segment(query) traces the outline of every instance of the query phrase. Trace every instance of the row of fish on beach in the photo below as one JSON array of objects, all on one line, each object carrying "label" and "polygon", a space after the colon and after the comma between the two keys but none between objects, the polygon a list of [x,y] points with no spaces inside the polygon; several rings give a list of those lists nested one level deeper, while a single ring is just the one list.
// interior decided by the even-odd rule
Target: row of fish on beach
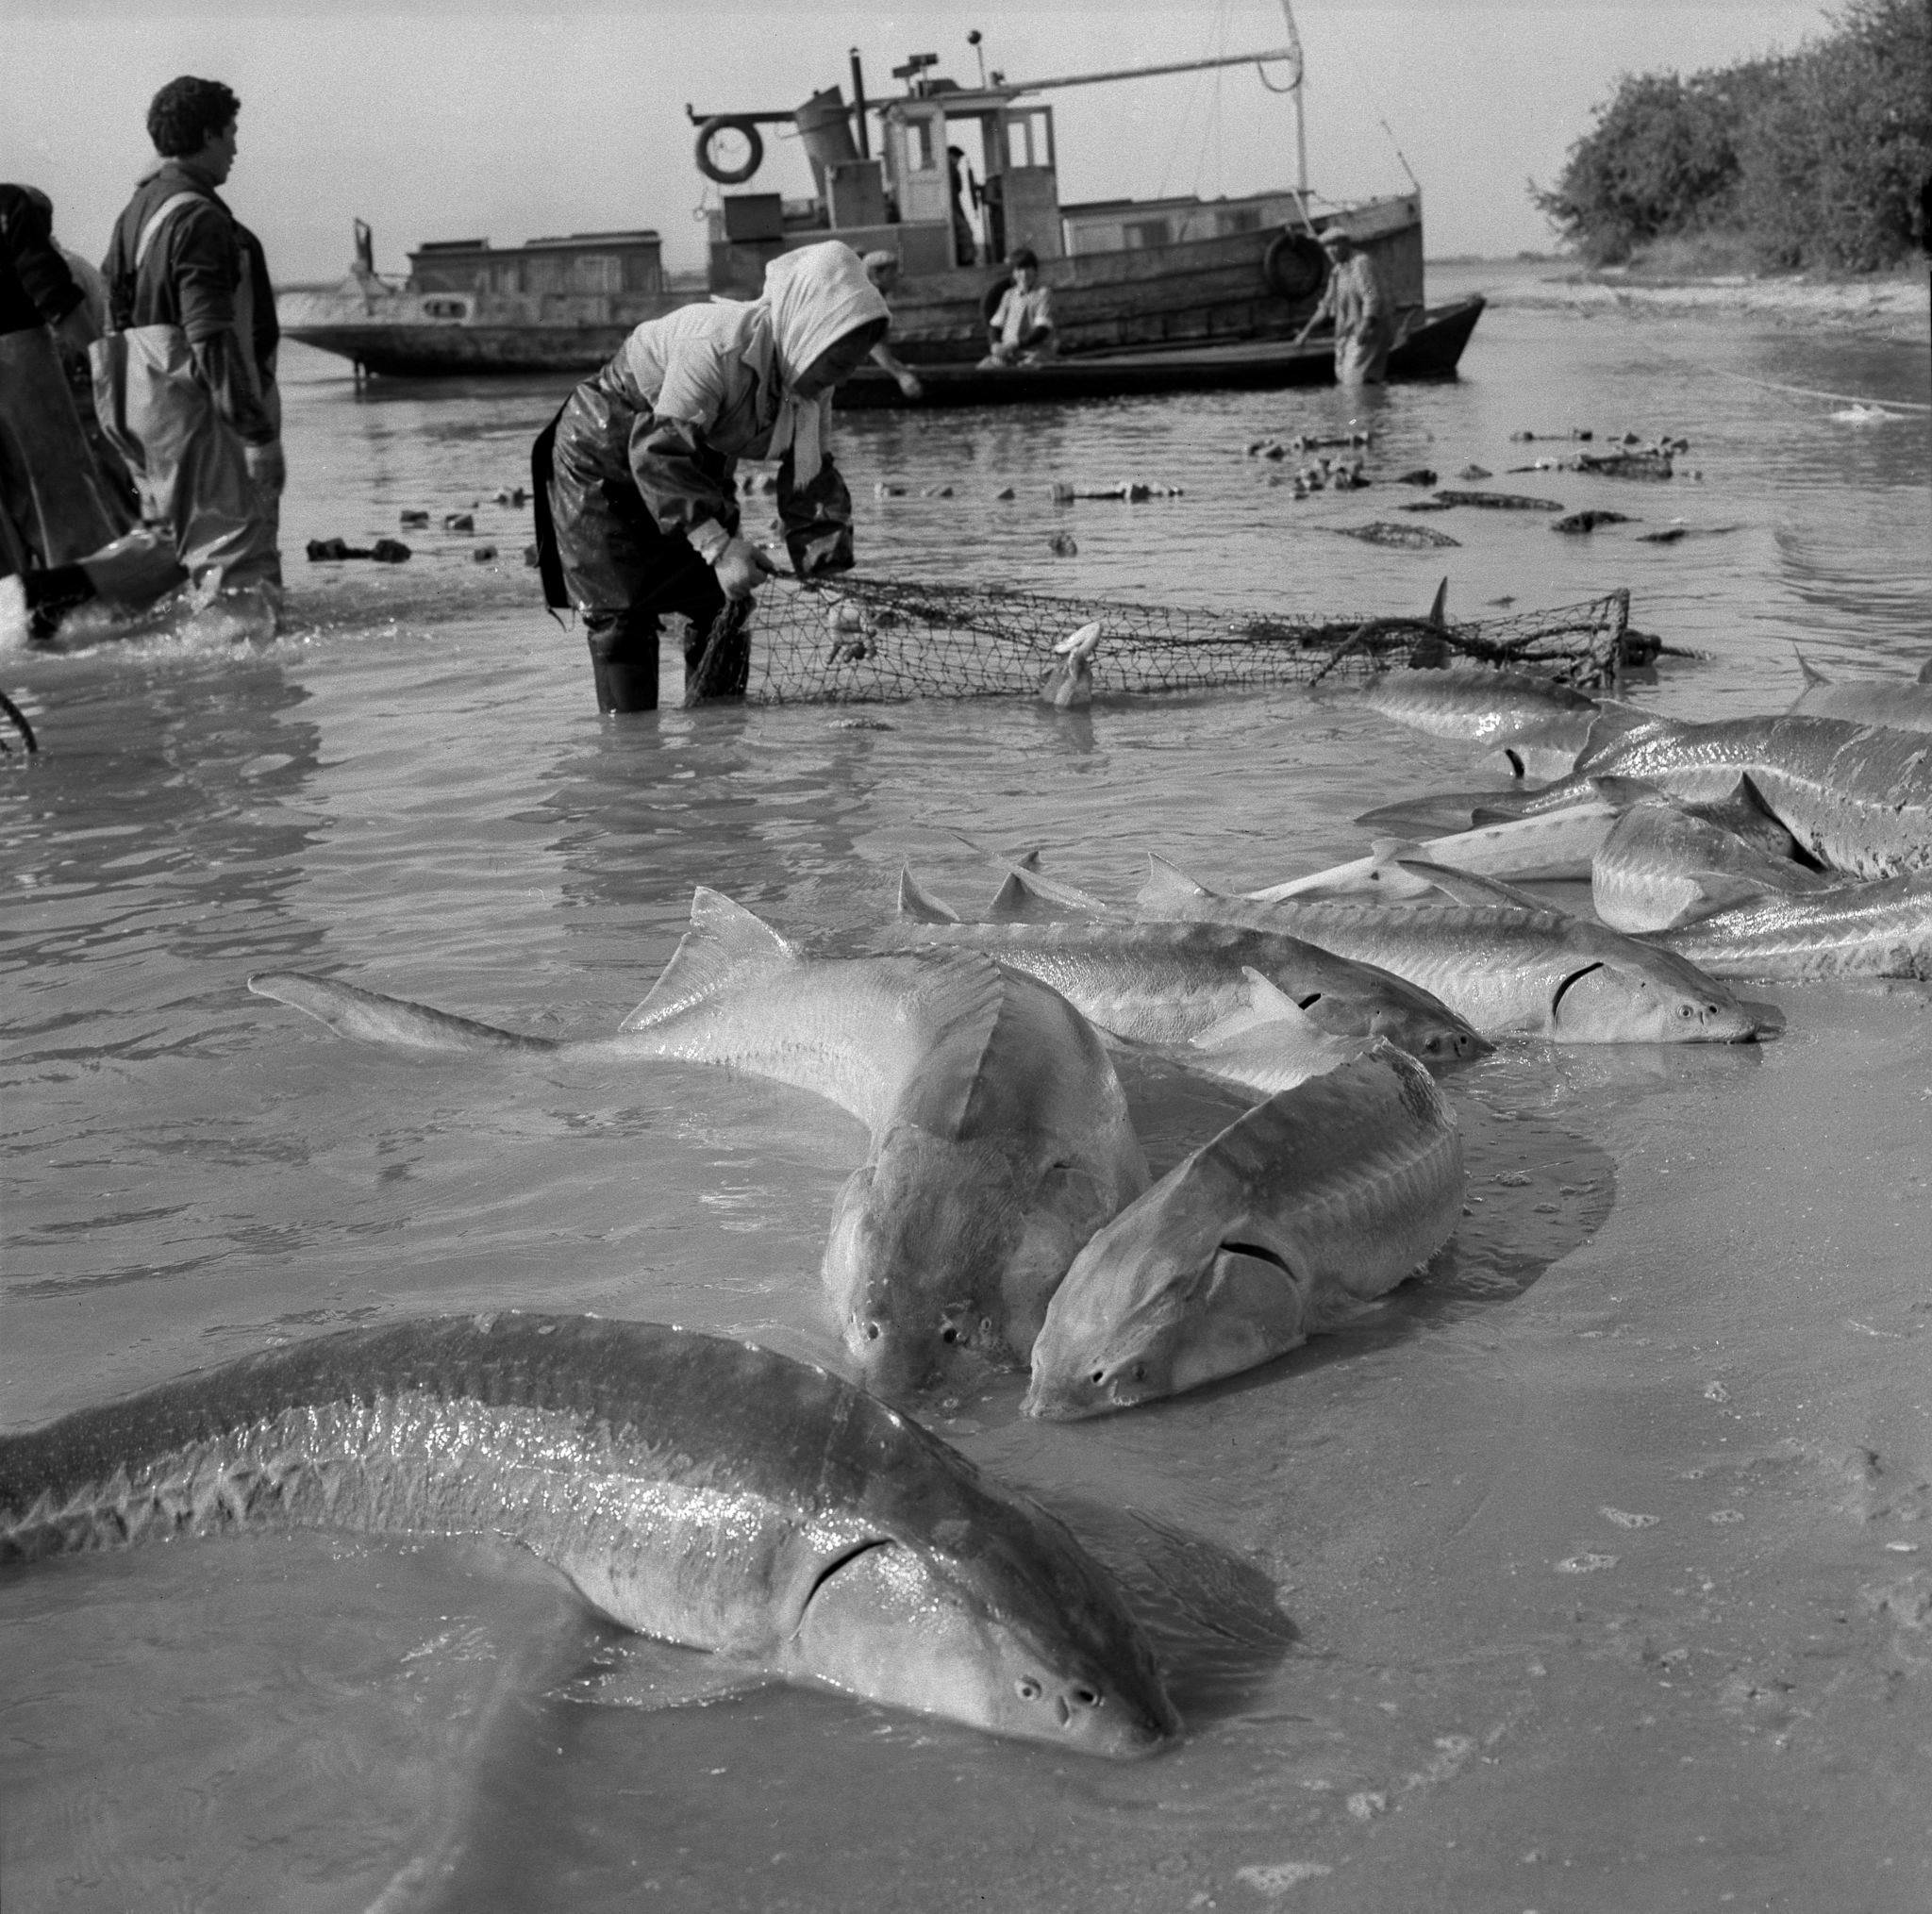
[{"label": "row of fish on beach", "polygon": [[[1790,713],[1684,724],[1520,674],[1391,671],[1358,695],[1385,715],[1542,768],[1546,783],[1406,802],[1364,822],[1430,832],[1375,838],[1357,860],[1245,890],[1214,890],[1155,856],[1139,897],[1116,905],[1042,871],[1036,856],[1006,860],[989,907],[966,921],[903,871],[894,920],[856,929],[854,955],[813,957],[733,901],[700,889],[686,936],[651,991],[612,1035],[568,1041],[523,1035],[314,975],[259,974],[249,986],[357,1039],[419,1050],[687,1061],[758,1074],[828,1098],[865,1123],[868,1152],[832,1203],[821,1278],[863,1387],[724,1339],[648,1324],[516,1314],[396,1323],[274,1350],[0,1442],[0,1561],[111,1545],[157,1535],[277,1523],[501,1537],[553,1561],[608,1619],[759,1672],[1075,1750],[1141,1755],[1171,1741],[1180,1723],[1141,1623],[1068,1529],[921,1429],[909,1406],[1003,1369],[1030,1369],[1024,1410],[1058,1420],[1122,1410],[1251,1368],[1354,1316],[1430,1261],[1463,1214],[1462,1143],[1440,1082],[1507,1042],[1747,1042],[1776,1033],[1783,1016],[1732,985],[1824,975],[1932,975],[1932,683],[1809,687]],[[1132,1122],[1127,1086],[1167,1073],[1224,1087],[1238,1114],[1157,1182]],[[1589,878],[1594,914],[1570,913],[1518,886]]]}]

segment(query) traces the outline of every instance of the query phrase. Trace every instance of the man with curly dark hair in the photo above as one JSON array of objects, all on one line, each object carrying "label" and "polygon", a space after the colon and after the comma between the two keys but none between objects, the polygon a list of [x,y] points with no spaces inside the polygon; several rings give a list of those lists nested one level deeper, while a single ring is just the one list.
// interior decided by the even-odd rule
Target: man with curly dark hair
[{"label": "man with curly dark hair", "polygon": [[278,340],[272,290],[259,245],[217,193],[236,162],[239,99],[221,82],[183,75],[163,87],[151,103],[147,126],[158,158],[118,220],[104,264],[113,330],[96,350],[103,427],[128,461],[142,489],[145,518],[170,528],[180,562],[199,583],[227,589],[280,586],[275,521],[284,476],[274,359]]}]

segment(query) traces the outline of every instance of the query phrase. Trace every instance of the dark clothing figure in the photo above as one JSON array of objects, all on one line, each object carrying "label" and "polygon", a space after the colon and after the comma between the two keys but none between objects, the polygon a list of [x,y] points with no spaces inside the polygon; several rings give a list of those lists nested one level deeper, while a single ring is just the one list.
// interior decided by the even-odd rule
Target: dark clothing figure
[{"label": "dark clothing figure", "polygon": [[95,464],[66,381],[60,344],[84,342],[93,330],[85,313],[85,290],[72,274],[52,237],[51,206],[43,194],[20,185],[0,184],[0,574],[46,572],[71,566],[126,532],[132,520]]},{"label": "dark clothing figure", "polygon": [[540,557],[547,603],[583,615],[601,711],[656,708],[660,620],[668,612],[687,618],[687,696],[742,695],[749,668],[750,593],[774,566],[741,537],[736,473],[740,457],[779,459],[778,505],[793,566],[801,576],[851,565],[850,494],[823,447],[830,391],[797,391],[806,371],[848,335],[866,335],[849,373],[883,333],[887,309],[848,246],[827,242],[781,255],[768,269],[763,299],[691,306],[639,325],[615,358],[574,391],[534,448]]},{"label": "dark clothing figure", "polygon": [[279,407],[273,377],[277,332],[266,268],[255,240],[235,221],[206,173],[189,160],[165,159],[143,180],[116,224],[104,265],[114,331],[95,348],[95,401],[103,428],[136,475],[147,519],[169,529],[181,564],[201,582],[212,574],[221,587],[280,586],[273,487],[255,482],[250,447],[268,455],[278,472]]}]

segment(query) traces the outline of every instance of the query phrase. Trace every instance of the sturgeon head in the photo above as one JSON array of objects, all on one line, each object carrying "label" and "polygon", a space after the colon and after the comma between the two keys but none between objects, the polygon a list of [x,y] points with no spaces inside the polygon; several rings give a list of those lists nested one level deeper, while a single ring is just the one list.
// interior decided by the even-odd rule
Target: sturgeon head
[{"label": "sturgeon head", "polygon": [[1361,1057],[1255,1107],[1177,1167],[1088,1244],[1057,1294],[1034,1351],[1026,1413],[1057,1421],[1084,1418],[1180,1392],[1274,1358],[1393,1287],[1445,1242],[1460,1215],[1464,1183],[1460,1140],[1439,1090],[1419,1064],[1384,1043]]},{"label": "sturgeon head", "polygon": [[931,987],[920,1013],[934,1028],[927,1053],[874,1134],[873,1154],[841,1191],[822,1269],[850,1350],[870,1388],[895,1396],[942,1383],[966,1387],[990,1370],[1023,1366],[1055,1289],[1087,1239],[1147,1185],[1147,1170],[1112,1063],[1093,1028],[1053,990],[975,953],[940,953],[924,958]]},{"label": "sturgeon head", "polygon": [[1039,697],[1055,709],[1083,709],[1091,705],[1093,688],[1091,663],[1102,636],[1102,625],[1096,621],[1084,625],[1054,646],[1055,662],[1044,670],[1040,680]]}]

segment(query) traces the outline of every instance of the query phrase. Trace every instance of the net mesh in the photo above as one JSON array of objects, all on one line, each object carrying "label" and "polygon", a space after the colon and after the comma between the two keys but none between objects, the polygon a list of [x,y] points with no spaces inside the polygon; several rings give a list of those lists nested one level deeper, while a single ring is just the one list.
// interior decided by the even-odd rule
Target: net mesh
[{"label": "net mesh", "polygon": [[1541,611],[1442,625],[1416,617],[1312,617],[1175,608],[954,584],[925,584],[844,575],[829,588],[774,583],[758,595],[749,627],[750,659],[744,696],[753,703],[873,702],[918,698],[1033,695],[1056,665],[1055,645],[1090,622],[1103,628],[1091,668],[1095,694],[1308,684],[1332,676],[1362,677],[1395,665],[1478,661],[1538,671],[1583,689],[1612,685],[1622,665],[1628,613],[1628,591]]}]

